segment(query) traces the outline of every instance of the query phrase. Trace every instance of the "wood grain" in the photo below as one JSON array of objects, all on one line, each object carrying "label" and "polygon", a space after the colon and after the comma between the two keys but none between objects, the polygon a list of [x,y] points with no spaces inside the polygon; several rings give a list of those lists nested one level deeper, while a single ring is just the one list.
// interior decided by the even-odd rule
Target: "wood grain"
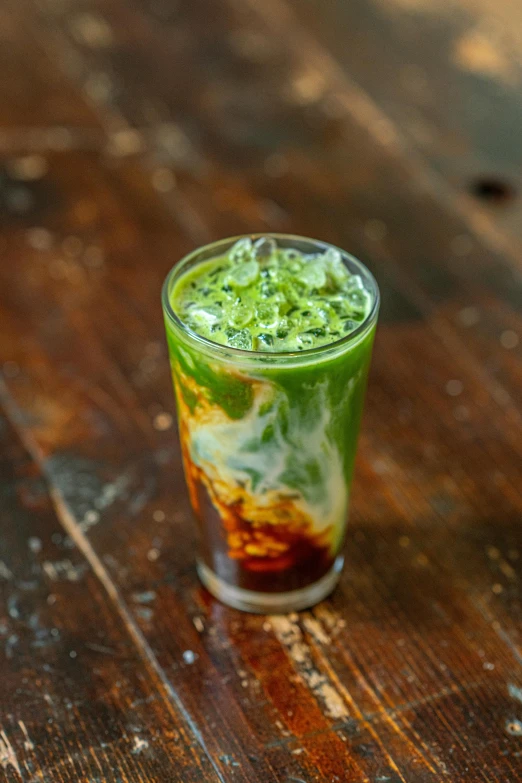
[{"label": "wood grain", "polygon": [[[3,670],[8,671],[0,748],[0,780],[17,780],[352,781],[512,783],[521,779],[521,485],[520,350],[522,285],[518,241],[510,225],[464,199],[447,171],[440,175],[437,161],[405,139],[397,114],[371,86],[376,66],[368,56],[356,76],[331,42],[330,24],[349,12],[360,22],[362,50],[379,52],[381,74],[401,62],[401,49],[383,50],[366,20],[378,7],[356,4],[341,12],[335,2],[312,24],[293,4],[198,0],[191,4],[113,1],[77,3],[25,2],[21,11],[7,3],[4,12],[17,51],[31,49],[16,89],[53,82],[69,115],[61,115],[47,98],[32,104],[35,128],[65,123],[85,129],[65,148],[35,140],[17,133],[27,121],[18,109],[6,118],[10,145],[3,147],[1,191],[0,354],[4,365],[0,399],[7,419],[3,468],[2,577],[6,598]],[[383,291],[383,308],[360,450],[345,573],[336,594],[309,613],[267,618],[239,614],[213,601],[198,585],[193,566],[194,534],[181,472],[159,300],[161,281],[171,265],[193,245],[222,235],[271,229],[316,235],[347,247],[370,264]],[[11,602],[31,579],[36,585],[21,619],[10,614]],[[441,91],[433,124],[442,127],[446,109]],[[34,613],[46,643],[34,646]],[[49,692],[61,707],[55,714],[41,694]],[[381,36],[394,35],[393,24],[377,28]],[[37,731],[41,756],[28,746]],[[59,600],[48,604],[49,583]]]},{"label": "wood grain", "polygon": [[4,780],[68,780],[124,781],[137,779],[172,780],[221,780],[198,733],[173,693],[121,602],[116,589],[97,560],[87,561],[68,535],[60,503],[53,505],[46,481],[6,419],[1,419],[2,558],[1,562],[2,726],[0,733],[0,774]]},{"label": "wood grain", "polygon": [[[469,209],[483,211],[483,219],[491,220],[519,243],[520,227],[520,153],[516,140],[522,109],[520,94],[521,65],[520,50],[520,6],[511,0],[495,3],[485,0],[406,2],[399,0],[379,0],[346,4],[337,1],[321,4],[313,0],[302,3],[291,0],[292,9],[348,74],[393,121],[406,142],[454,187],[457,196]],[[492,181],[505,187],[505,193],[481,192],[480,183]],[[364,52],[385,50],[385,57],[368,58]]]}]

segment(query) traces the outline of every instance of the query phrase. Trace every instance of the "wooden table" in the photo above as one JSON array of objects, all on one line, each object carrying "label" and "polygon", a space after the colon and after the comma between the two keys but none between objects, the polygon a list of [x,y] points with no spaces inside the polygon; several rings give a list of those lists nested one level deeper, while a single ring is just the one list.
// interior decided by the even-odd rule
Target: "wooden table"
[{"label": "wooden table", "polygon": [[[185,783],[400,783],[514,783],[522,780],[522,637],[520,591],[522,480],[522,211],[522,75],[520,2],[507,0],[84,0],[4,0],[0,8],[0,367],[0,505],[0,781],[5,782],[179,781]],[[194,532],[183,484],[159,298],[162,280],[173,263],[195,245],[226,235],[265,230],[301,233],[332,241],[362,257],[375,272],[383,292],[383,308],[358,459],[345,573],[336,594],[311,611],[285,617],[259,617],[225,609],[198,585],[193,566]]]}]

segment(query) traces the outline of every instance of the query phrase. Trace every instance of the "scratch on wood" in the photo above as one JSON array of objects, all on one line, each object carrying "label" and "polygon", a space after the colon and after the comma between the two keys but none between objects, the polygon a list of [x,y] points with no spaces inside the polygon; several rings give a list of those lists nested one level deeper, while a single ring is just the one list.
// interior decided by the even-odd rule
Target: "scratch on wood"
[{"label": "scratch on wood", "polygon": [[217,778],[222,783],[226,783],[218,766],[208,748],[205,740],[196,723],[169,681],[145,638],[133,619],[119,591],[90,542],[81,530],[66,504],[60,492],[51,486],[50,494],[58,516],[63,526],[78,548],[83,554],[90,566],[116,608],[129,634],[164,694],[166,704],[177,721],[181,716],[210,763]]},{"label": "scratch on wood", "polygon": [[25,737],[24,744],[24,748],[28,751],[33,750],[35,746],[30,737],[24,722],[20,720],[18,723],[21,730]]},{"label": "scratch on wood", "polygon": [[1,578],[7,581],[11,580],[13,578],[13,574],[11,571],[3,561],[0,561],[0,578]]},{"label": "scratch on wood", "polygon": [[377,719],[390,718],[394,718],[410,710],[415,710],[420,707],[427,705],[432,705],[441,700],[447,698],[453,694],[464,694],[482,687],[488,680],[482,679],[475,682],[460,685],[456,683],[443,688],[435,693],[430,694],[413,700],[407,701],[396,707],[385,707],[384,712],[380,710],[374,713],[364,715],[369,720],[374,721]]},{"label": "scratch on wood", "polygon": [[20,777],[21,779],[22,777],[21,769],[14,750],[4,730],[0,730],[0,766],[5,771],[10,767],[14,768]]},{"label": "scratch on wood", "polygon": [[499,567],[502,573],[511,581],[516,581],[517,577],[517,573],[516,572],[511,565],[504,560],[499,560]]},{"label": "scratch on wood", "polygon": [[303,624],[308,632],[313,636],[316,641],[324,645],[328,645],[331,641],[320,622],[316,619],[310,616],[305,616],[303,619]]},{"label": "scratch on wood", "polygon": [[350,714],[343,699],[325,675],[318,670],[313,661],[309,646],[304,642],[302,632],[296,620],[283,616],[276,615],[269,618],[273,630],[277,638],[287,651],[301,677],[318,699],[324,704],[326,714],[335,719],[347,719]]},{"label": "scratch on wood", "polygon": [[130,482],[130,478],[125,472],[114,481],[103,486],[99,495],[94,501],[95,509],[102,510],[110,506],[113,502],[124,494]]},{"label": "scratch on wood", "polygon": [[522,651],[516,643],[502,627],[496,618],[482,600],[475,599],[473,603],[483,617],[495,632],[500,639],[504,642],[511,652],[518,664],[522,664]]},{"label": "scratch on wood", "polygon": [[114,655],[116,654],[115,650],[107,646],[92,642],[86,642],[85,647],[94,651],[97,652],[108,655]]},{"label": "scratch on wood", "polygon": [[[111,578],[102,561],[83,532],[67,504],[63,494],[52,482],[52,478],[45,469],[45,460],[42,451],[30,433],[20,427],[20,411],[10,394],[5,383],[0,379],[0,396],[6,412],[28,452],[42,469],[43,473],[49,484],[49,495],[62,526],[80,551],[117,611],[129,635],[164,697],[164,702],[171,714],[177,722],[181,719],[207,759],[218,781],[226,783],[218,764],[208,748],[207,743],[197,723],[172,685],[147,641],[133,618],[116,585]],[[48,694],[44,694],[44,699],[52,705],[52,699]]]},{"label": "scratch on wood", "polygon": [[[370,685],[360,670],[355,664],[347,650],[342,648],[343,656],[355,673],[358,680],[364,687],[375,702],[383,717],[397,734],[403,738],[417,756],[433,774],[446,774],[444,765],[439,759],[435,759],[439,769],[435,768],[431,762],[424,754],[407,736],[393,717],[388,714],[378,695]],[[329,672],[330,678],[335,683],[339,692],[343,694],[347,702],[352,708],[354,717],[362,723],[385,754],[389,764],[403,783],[407,783],[393,757],[387,749],[377,731],[355,701],[346,686],[342,683],[325,655],[319,649],[318,654],[325,669]],[[427,750],[426,745],[422,746]],[[416,734],[417,739],[421,739]]]},{"label": "scratch on wood", "polygon": [[514,699],[518,701],[522,704],[522,688],[518,687],[512,683],[508,683],[508,692],[510,696]]}]

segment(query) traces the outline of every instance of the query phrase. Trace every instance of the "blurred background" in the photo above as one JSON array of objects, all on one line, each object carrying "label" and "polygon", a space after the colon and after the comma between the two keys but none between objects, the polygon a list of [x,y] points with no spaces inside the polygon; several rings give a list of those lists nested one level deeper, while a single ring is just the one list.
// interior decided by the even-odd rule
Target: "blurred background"
[{"label": "blurred background", "polygon": [[[2,197],[4,220],[51,221],[60,190],[53,172],[76,152],[79,166],[93,153],[101,157],[100,168],[150,188],[196,242],[206,238],[219,223],[219,234],[250,229],[314,226],[316,234],[342,234],[340,215],[349,206],[368,241],[380,243],[388,226],[364,221],[384,219],[382,202],[396,189],[388,162],[400,158],[439,199],[458,199],[460,209],[472,214],[476,203],[487,209],[489,229],[517,242],[521,224],[517,197],[521,182],[520,137],[522,126],[521,64],[522,8],[515,0],[248,0],[90,0],[3,0],[1,7],[1,120],[0,151],[4,157]],[[100,218],[92,202],[76,212],[81,230],[94,232]],[[396,192],[396,208],[402,219],[406,213]],[[456,250],[465,253],[467,243],[462,239]],[[405,166],[395,177],[407,177]]]}]

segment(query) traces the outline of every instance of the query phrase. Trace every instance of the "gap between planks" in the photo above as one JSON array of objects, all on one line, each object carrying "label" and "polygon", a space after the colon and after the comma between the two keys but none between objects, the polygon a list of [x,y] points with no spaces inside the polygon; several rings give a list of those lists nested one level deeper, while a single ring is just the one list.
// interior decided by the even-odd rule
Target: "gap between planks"
[{"label": "gap between planks", "polygon": [[207,746],[205,740],[191,715],[169,680],[147,641],[132,616],[117,586],[69,509],[60,491],[53,486],[45,470],[44,461],[40,448],[30,433],[20,426],[21,412],[9,393],[4,380],[0,378],[0,399],[6,415],[28,453],[39,467],[47,484],[49,494],[59,522],[76,545],[105,591],[116,610],[133,642],[138,654],[145,663],[150,673],[164,695],[164,701],[173,718],[177,721],[181,715],[197,743],[207,758],[218,780],[222,783],[226,781]]}]

